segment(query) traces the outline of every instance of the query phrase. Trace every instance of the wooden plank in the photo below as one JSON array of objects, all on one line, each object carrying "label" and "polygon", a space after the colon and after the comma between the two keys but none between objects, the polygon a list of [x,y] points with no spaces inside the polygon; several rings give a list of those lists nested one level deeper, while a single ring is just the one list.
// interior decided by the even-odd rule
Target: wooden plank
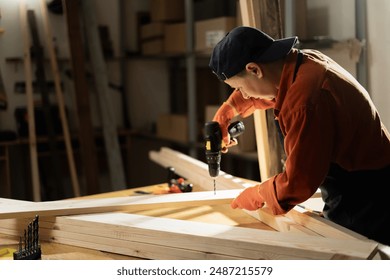
[{"label": "wooden plank", "polygon": [[232,198],[236,197],[241,190],[226,190],[218,192],[215,196],[213,191],[203,192],[181,193],[161,195],[144,195],[129,197],[76,200],[69,200],[41,202],[32,204],[16,203],[12,205],[8,203],[2,203],[2,199],[0,199],[0,219],[27,217],[34,217],[35,215],[46,216],[72,215],[79,214],[96,213],[120,211],[137,211],[165,207],[188,207],[202,205],[214,205],[231,203]]},{"label": "wooden plank", "polygon": [[[175,168],[175,172],[188,179],[194,184],[198,185],[203,190],[213,190],[214,179],[210,177],[207,164],[182,153],[176,151],[166,147],[162,147],[159,152],[153,151],[149,151],[149,158],[157,163],[167,167],[171,166]],[[219,176],[215,178],[216,182],[217,190],[245,188],[245,187],[254,185],[255,182],[236,177],[222,171],[220,171]]]},{"label": "wooden plank", "polygon": [[[60,230],[66,225],[75,225],[74,229],[67,229],[66,232],[71,231],[78,232],[83,229],[84,234],[95,236],[96,232],[91,234],[92,229],[97,230],[99,236],[108,237],[111,243],[116,239],[151,244],[155,244],[169,248],[192,250],[242,258],[266,258],[277,259],[286,257],[287,259],[296,258],[320,259],[335,258],[355,258],[370,259],[376,252],[378,243],[352,240],[325,239],[321,237],[300,235],[272,232],[264,230],[243,228],[223,225],[215,225],[197,222],[182,221],[173,219],[159,218],[154,217],[150,218],[139,215],[119,213],[107,213],[109,214],[88,215],[69,217],[58,217],[52,227]],[[111,230],[113,225],[116,230]],[[93,240],[93,236],[88,240]]]},{"label": "wooden plank", "polygon": [[[165,167],[173,166],[175,168],[175,172],[186,178],[200,189],[203,190],[213,190],[213,179],[209,175],[207,164],[181,153],[166,147],[162,147],[159,152],[151,151],[149,154],[150,158]],[[283,215],[275,216],[270,213],[266,207],[257,211],[251,211],[243,210],[244,212],[261,221],[267,225],[279,231],[284,232],[290,231],[299,232],[303,232],[306,234],[314,235],[318,234],[309,229],[303,227]],[[217,193],[221,190],[236,189],[241,189],[258,184],[259,182],[237,178],[220,170],[220,174],[216,179]]]},{"label": "wooden plank", "polygon": [[[370,259],[376,252],[378,244],[359,240],[343,240],[301,235],[288,233],[272,232],[265,230],[243,228],[231,226],[210,224],[144,216],[132,214],[116,213],[107,214],[87,215],[68,217],[58,217],[54,219],[41,219],[41,224],[49,238],[53,240],[70,239],[74,241],[71,245],[86,246],[85,242],[99,246],[110,245],[117,248],[122,246],[128,249],[137,248],[139,254],[146,256],[143,250],[144,246],[149,249],[151,245],[159,247],[154,247],[154,254],[158,254],[163,257],[170,256],[171,249],[177,254],[182,254],[180,250],[184,250],[185,255],[174,255],[180,258],[205,258],[208,253],[246,259]],[[198,252],[203,252],[203,254],[189,255],[191,251]]]},{"label": "wooden plank", "polygon": [[23,41],[24,49],[23,47],[24,57],[25,78],[26,84],[27,112],[29,119],[28,123],[29,135],[30,160],[31,164],[31,174],[33,193],[33,201],[40,201],[41,197],[40,180],[38,162],[37,145],[35,124],[34,107],[34,101],[32,83],[32,69],[30,49],[30,38],[28,33],[27,14],[27,10],[24,1],[20,1],[20,17],[22,32]]},{"label": "wooden plank", "polygon": [[66,17],[67,28],[69,41],[72,65],[72,77],[74,81],[77,113],[79,124],[79,130],[78,132],[80,144],[81,158],[81,162],[83,167],[86,185],[86,193],[89,194],[100,193],[97,155],[91,116],[90,101],[89,96],[89,92],[86,80],[85,64],[84,47],[82,43],[83,39],[81,32],[79,6],[81,1],[77,0],[63,0],[64,13]]},{"label": "wooden plank", "polygon": [[100,110],[106,154],[110,177],[111,187],[114,190],[126,189],[126,184],[117,131],[117,126],[115,121],[114,108],[112,101],[112,97],[109,92],[108,83],[107,66],[104,60],[101,44],[98,32],[98,25],[96,17],[95,7],[96,3],[92,0],[83,0],[81,3],[83,13],[84,25],[86,32],[87,43],[90,57],[90,61],[94,75],[94,79],[96,86],[98,102]]},{"label": "wooden plank", "polygon": [[[64,224],[53,223],[40,221],[40,237],[42,241],[46,241],[80,247],[129,256],[146,259],[160,259],[158,260],[168,259],[239,259],[231,256],[185,249],[169,247],[162,245],[119,239],[113,239],[110,234],[106,234],[90,235],[96,229]],[[21,236],[25,227],[20,226],[16,229],[12,229],[12,223],[9,224],[7,229],[1,220],[0,223],[0,233],[7,234],[13,236]],[[104,229],[103,232],[108,233]]]},{"label": "wooden plank", "polygon": [[[356,238],[358,234],[348,229],[340,226],[317,215],[306,214],[300,213],[300,206],[290,210],[288,214],[275,216],[271,214],[266,207],[255,211],[243,211],[252,216],[278,231],[285,232],[293,230],[308,234],[308,233],[335,238]],[[208,168],[207,164],[176,151],[163,147],[159,152],[151,151],[149,156],[158,163],[164,165],[165,167],[170,166],[174,167],[177,172],[198,186],[202,189],[206,186],[205,189],[212,190],[211,184],[212,180],[208,174]],[[248,186],[243,179],[237,178],[221,171],[219,178],[217,176],[217,189],[236,189],[243,188]],[[249,181],[249,185],[257,184],[259,182]],[[301,225],[304,227],[297,227]]]},{"label": "wooden plank", "polygon": [[[274,120],[273,111],[271,110],[255,110],[254,115],[255,129],[261,181],[264,181],[282,171],[282,164],[281,160],[284,154],[283,148],[279,141],[279,137]],[[281,32],[281,20],[278,0],[241,0],[239,1],[243,25],[255,27],[261,29],[275,38],[280,38]]]},{"label": "wooden plank", "polygon": [[[23,229],[28,222],[28,218],[24,222],[20,219],[4,219],[0,221],[0,232],[3,233],[16,235],[20,235],[20,230],[18,231],[17,229]],[[83,238],[88,241],[70,239],[57,234],[55,238],[51,241],[59,242],[65,244],[80,246],[90,246],[84,248],[89,248],[101,250],[104,250],[101,244],[97,244],[88,242],[89,241],[93,240],[93,236],[88,239]],[[41,218],[41,226],[48,229],[60,229],[64,230],[63,224],[69,224],[66,220],[62,220],[59,218],[55,219],[56,224],[51,227],[47,226],[47,222],[54,222],[54,219],[50,218]],[[4,199],[0,202],[5,205],[11,205],[17,203],[22,205],[37,204],[33,202],[19,201],[8,199]],[[137,224],[142,224],[148,221],[157,221],[155,217],[150,217],[137,215]],[[301,233],[312,235],[313,233],[308,230],[305,232],[300,229],[299,231],[295,231],[291,229],[288,229],[288,235],[294,232],[299,232],[303,240],[305,235]],[[93,227],[89,225],[84,224],[85,228],[86,226],[84,233],[86,234],[94,232]],[[78,215],[73,217],[60,217],[63,218],[73,218],[77,219]],[[113,223],[116,224],[115,219],[112,219]],[[98,220],[99,215],[94,215]],[[66,232],[73,232],[67,229]],[[75,227],[82,226],[82,224],[80,224]],[[292,223],[290,227],[295,227]],[[188,225],[188,229],[190,229],[190,225]],[[122,232],[119,236],[123,236]],[[107,226],[102,227],[107,229]],[[338,240],[342,238],[337,237]],[[109,229],[110,233],[113,232]],[[83,243],[87,242],[86,244]]]},{"label": "wooden plank", "polygon": [[48,16],[47,8],[47,4],[46,0],[41,0],[41,10],[43,18],[46,42],[48,49],[53,76],[55,85],[56,97],[59,109],[60,118],[62,126],[62,128],[68,161],[68,163],[73,189],[74,196],[80,196],[80,188],[73,154],[73,150],[71,142],[68,121],[66,115],[64,98],[61,85],[59,69],[57,61],[56,53],[55,53],[52,39],[53,37],[51,27]]},{"label": "wooden plank", "polygon": [[[272,176],[271,169],[271,152],[269,147],[268,138],[269,138],[268,134],[266,113],[265,110],[256,110],[254,113],[255,130],[258,156],[261,182],[264,181]],[[242,20],[244,26],[256,26],[255,11],[254,5],[256,2],[248,0],[239,0],[240,7]]]},{"label": "wooden plank", "polygon": [[47,131],[50,163],[50,171],[45,175],[47,176],[51,175],[56,179],[55,183],[49,180],[45,180],[45,200],[61,199],[65,197],[64,183],[62,179],[62,172],[60,164],[61,162],[59,157],[59,153],[57,145],[57,136],[54,125],[54,120],[51,109],[52,107],[49,95],[45,70],[45,66],[44,49],[41,44],[39,36],[39,32],[36,18],[34,10],[28,10],[27,13],[28,20],[32,41],[31,53],[35,61],[35,76],[41,98],[41,106],[44,117],[44,123]]},{"label": "wooden plank", "polygon": [[[107,214],[67,217],[57,217],[54,223],[41,221],[43,236],[49,240],[65,244],[95,249],[147,258],[166,259],[172,256],[181,259],[206,259],[213,255],[247,259],[362,259],[371,259],[377,251],[377,243],[357,240],[347,240],[331,239],[313,236],[306,236],[287,233],[282,233],[228,226],[150,217],[131,214],[114,213]],[[123,251],[117,251],[123,246]]]},{"label": "wooden plank", "polygon": [[291,219],[296,223],[308,228],[309,228],[315,232],[320,234],[325,237],[328,237],[342,239],[363,239],[361,240],[367,239],[366,237],[348,229],[341,226],[315,214],[308,212],[302,213],[296,209],[293,211],[288,212],[285,216]]}]

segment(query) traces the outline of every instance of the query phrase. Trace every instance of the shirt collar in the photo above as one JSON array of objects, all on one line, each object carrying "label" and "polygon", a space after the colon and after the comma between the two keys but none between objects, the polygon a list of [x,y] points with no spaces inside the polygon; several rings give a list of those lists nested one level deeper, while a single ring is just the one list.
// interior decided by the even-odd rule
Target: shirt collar
[{"label": "shirt collar", "polygon": [[297,61],[298,51],[297,49],[292,49],[290,53],[287,56],[284,64],[280,81],[279,85],[279,89],[277,94],[275,98],[275,105],[274,107],[275,111],[275,115],[277,116],[282,106],[287,93],[291,85],[292,85],[295,67]]}]

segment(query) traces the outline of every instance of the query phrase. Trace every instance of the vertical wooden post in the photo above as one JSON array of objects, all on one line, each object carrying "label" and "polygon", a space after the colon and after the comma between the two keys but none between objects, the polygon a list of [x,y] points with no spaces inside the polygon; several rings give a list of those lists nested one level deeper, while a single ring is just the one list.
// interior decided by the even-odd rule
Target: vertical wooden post
[{"label": "vertical wooden post", "polygon": [[51,108],[51,104],[49,96],[49,89],[48,89],[45,71],[45,67],[44,50],[40,42],[37,22],[34,10],[30,9],[27,12],[28,23],[31,34],[32,44],[31,53],[35,63],[35,77],[41,98],[41,106],[44,118],[44,125],[45,123],[48,138],[49,156],[51,172],[56,180],[55,184],[46,179],[45,190],[45,199],[51,200],[61,198],[63,198],[65,194],[64,190],[58,149],[57,144],[57,137],[54,125],[54,121]]},{"label": "vertical wooden post", "polygon": [[32,77],[32,67],[30,51],[30,38],[28,33],[27,16],[27,10],[24,1],[20,1],[20,17],[22,33],[24,45],[24,60],[25,76],[26,86],[27,108],[28,119],[29,141],[30,154],[31,168],[31,173],[33,193],[33,201],[41,201],[40,179],[38,162],[37,145],[35,130],[34,102],[33,98]]},{"label": "vertical wooden post", "polygon": [[[279,136],[276,127],[272,110],[257,110],[254,114],[255,127],[256,131],[257,148],[261,180],[263,181],[276,174],[282,171],[282,164],[281,160],[284,154],[283,148],[279,140]],[[275,38],[281,38],[281,30],[280,9],[279,0],[240,0],[239,2],[244,26],[250,26],[258,28]]]},{"label": "vertical wooden post", "polygon": [[70,137],[69,128],[66,115],[65,108],[65,104],[62,90],[58,65],[56,56],[52,40],[52,33],[48,17],[46,2],[46,0],[41,0],[41,9],[43,17],[44,26],[46,41],[50,58],[51,66],[53,74],[55,84],[56,96],[58,104],[60,116],[64,138],[66,149],[68,161],[69,168],[73,189],[74,196],[80,196],[80,189],[73,155],[73,151]]},{"label": "vertical wooden post", "polygon": [[72,74],[75,88],[77,105],[77,109],[79,124],[79,137],[81,149],[82,163],[85,173],[87,189],[87,194],[99,193],[98,161],[97,160],[96,148],[92,123],[88,88],[86,80],[85,63],[83,40],[81,33],[79,7],[80,3],[79,0],[63,0],[64,11],[66,16],[66,20],[68,28],[68,33],[72,64]]},{"label": "vertical wooden post", "polygon": [[85,25],[87,42],[90,56],[90,61],[94,75],[94,79],[96,86],[99,106],[101,115],[106,153],[111,181],[111,187],[115,190],[124,189],[126,185],[118,137],[117,128],[114,116],[114,111],[112,102],[112,98],[109,94],[107,71],[107,66],[104,60],[101,44],[98,31],[98,26],[95,13],[95,4],[93,0],[82,0],[82,5],[83,17]]}]

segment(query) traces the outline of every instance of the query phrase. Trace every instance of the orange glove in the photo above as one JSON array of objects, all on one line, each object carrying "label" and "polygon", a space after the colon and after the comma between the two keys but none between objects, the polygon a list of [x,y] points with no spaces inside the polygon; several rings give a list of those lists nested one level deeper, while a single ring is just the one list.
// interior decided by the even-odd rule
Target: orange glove
[{"label": "orange glove", "polygon": [[265,202],[263,198],[260,195],[259,191],[260,185],[255,185],[257,186],[249,187],[247,188],[240,193],[231,203],[231,207],[234,209],[239,208],[253,211],[263,207]]},{"label": "orange glove", "polygon": [[246,117],[250,115],[254,112],[255,108],[252,100],[244,98],[239,90],[234,90],[226,102],[223,103],[214,116],[213,121],[217,121],[220,125],[222,134],[222,138],[225,145],[223,152],[227,152],[227,147],[233,146],[237,144],[237,142],[230,139],[228,132],[228,127],[232,118],[239,114],[243,117]]},{"label": "orange glove", "polygon": [[213,119],[213,121],[215,121],[219,123],[221,129],[222,135],[222,139],[226,146],[227,145],[228,145],[230,141],[230,137],[228,133],[228,127],[232,118],[235,116],[234,108],[226,102],[224,102],[218,110],[215,115]]}]

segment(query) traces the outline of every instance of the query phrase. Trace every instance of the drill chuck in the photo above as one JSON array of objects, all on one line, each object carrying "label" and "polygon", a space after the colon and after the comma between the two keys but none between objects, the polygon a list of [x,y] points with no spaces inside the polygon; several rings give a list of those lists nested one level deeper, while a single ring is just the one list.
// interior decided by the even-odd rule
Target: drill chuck
[{"label": "drill chuck", "polygon": [[[213,121],[205,123],[204,135],[205,133],[205,150],[206,160],[208,164],[209,174],[212,177],[217,177],[220,171],[221,153],[223,147],[222,138],[222,134],[220,126],[218,122]],[[234,138],[242,134],[245,130],[244,124],[240,121],[236,121],[229,125],[228,132],[231,138]]]}]

